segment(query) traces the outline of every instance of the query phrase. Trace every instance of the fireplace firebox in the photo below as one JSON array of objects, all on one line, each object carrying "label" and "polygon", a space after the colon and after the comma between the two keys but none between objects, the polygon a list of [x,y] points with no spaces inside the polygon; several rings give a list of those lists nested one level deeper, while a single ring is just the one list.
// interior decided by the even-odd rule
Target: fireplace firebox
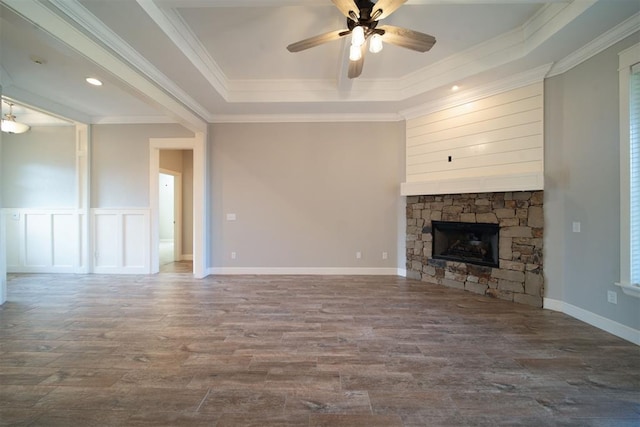
[{"label": "fireplace firebox", "polygon": [[498,251],[499,247],[499,225],[495,224],[436,221],[432,221],[432,258],[461,262],[493,267],[499,267]]}]

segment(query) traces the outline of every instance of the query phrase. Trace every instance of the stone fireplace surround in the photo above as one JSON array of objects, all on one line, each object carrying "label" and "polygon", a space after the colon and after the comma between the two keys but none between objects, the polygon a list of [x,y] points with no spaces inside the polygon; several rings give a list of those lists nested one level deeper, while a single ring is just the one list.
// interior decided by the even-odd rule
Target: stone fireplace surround
[{"label": "stone fireplace surround", "polygon": [[[542,308],[544,287],[543,262],[543,191],[529,192],[516,192],[475,193],[461,194],[408,196],[406,212],[407,221],[406,252],[408,277],[426,282],[464,290],[492,297]],[[475,223],[494,223],[500,225],[499,253],[499,269],[471,264],[434,259],[431,257],[432,245],[431,221],[451,221]]]}]

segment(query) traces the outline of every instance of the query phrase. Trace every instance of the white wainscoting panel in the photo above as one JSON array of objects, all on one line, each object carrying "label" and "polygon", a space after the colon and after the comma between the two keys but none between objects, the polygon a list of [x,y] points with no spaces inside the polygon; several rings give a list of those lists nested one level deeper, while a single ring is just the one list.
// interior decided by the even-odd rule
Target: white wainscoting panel
[{"label": "white wainscoting panel", "polygon": [[479,100],[456,106],[408,120],[406,126],[406,182],[402,184],[401,191],[403,195],[434,194],[465,192],[538,190],[543,188],[543,83],[540,82]]},{"label": "white wainscoting panel", "polygon": [[3,209],[2,217],[6,228],[7,271],[15,273],[80,273],[80,250],[82,213],[74,209],[17,209]]},{"label": "white wainscoting panel", "polygon": [[150,209],[92,209],[94,273],[105,274],[149,274],[151,270],[149,246],[150,248]]}]

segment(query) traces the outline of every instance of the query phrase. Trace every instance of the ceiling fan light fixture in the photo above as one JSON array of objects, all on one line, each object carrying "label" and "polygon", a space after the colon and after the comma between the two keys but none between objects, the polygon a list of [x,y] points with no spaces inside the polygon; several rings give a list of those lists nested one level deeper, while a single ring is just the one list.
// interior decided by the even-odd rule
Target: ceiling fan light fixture
[{"label": "ceiling fan light fixture", "polygon": [[352,46],[356,46],[358,47],[362,46],[365,42],[364,28],[362,26],[358,25],[353,28],[352,33],[352,40],[351,42]]},{"label": "ceiling fan light fixture", "polygon": [[369,49],[371,53],[378,53],[383,50],[383,48],[382,37],[378,34],[374,34],[371,38],[369,44]]},{"label": "ceiling fan light fixture", "polygon": [[361,59],[362,57],[361,46],[351,45],[350,48],[349,59],[352,61],[357,61]]},{"label": "ceiling fan light fixture", "polygon": [[9,106],[9,113],[5,114],[1,121],[0,129],[2,132],[14,134],[19,134],[27,132],[30,128],[30,126],[16,121],[15,115],[13,115],[12,111],[13,103],[7,103]]}]

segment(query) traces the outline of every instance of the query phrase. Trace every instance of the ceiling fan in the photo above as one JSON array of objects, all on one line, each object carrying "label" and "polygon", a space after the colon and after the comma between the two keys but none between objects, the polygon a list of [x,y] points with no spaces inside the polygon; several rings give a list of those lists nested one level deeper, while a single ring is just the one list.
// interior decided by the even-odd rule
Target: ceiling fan
[{"label": "ceiling fan", "polygon": [[433,36],[405,28],[388,25],[378,25],[380,20],[390,15],[408,0],[379,0],[375,3],[370,0],[331,0],[334,4],[347,18],[347,29],[336,30],[305,39],[291,44],[286,48],[291,52],[299,52],[343,37],[351,34],[350,60],[348,74],[348,78],[356,78],[362,73],[366,43],[369,39],[369,49],[373,54],[382,50],[382,41],[419,52],[425,52],[431,49],[437,40]]}]

